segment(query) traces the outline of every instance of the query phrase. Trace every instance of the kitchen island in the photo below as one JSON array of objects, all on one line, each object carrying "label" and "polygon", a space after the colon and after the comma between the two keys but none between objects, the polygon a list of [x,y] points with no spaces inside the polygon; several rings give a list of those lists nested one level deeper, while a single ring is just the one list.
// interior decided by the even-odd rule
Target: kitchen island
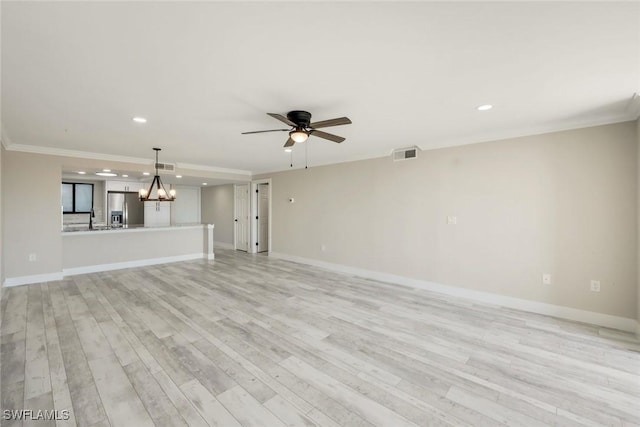
[{"label": "kitchen island", "polygon": [[64,276],[159,264],[196,259],[213,259],[213,224],[195,224],[161,227],[134,226],[115,228],[101,227],[97,229],[78,229],[62,231],[62,264]]}]

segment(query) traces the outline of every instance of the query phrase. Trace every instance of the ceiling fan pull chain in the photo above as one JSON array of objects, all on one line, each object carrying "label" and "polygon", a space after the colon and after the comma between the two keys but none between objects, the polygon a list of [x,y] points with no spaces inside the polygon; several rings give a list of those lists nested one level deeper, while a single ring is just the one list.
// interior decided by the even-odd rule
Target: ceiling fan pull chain
[{"label": "ceiling fan pull chain", "polygon": [[293,151],[291,151],[290,154],[290,166],[292,169],[293,165]]},{"label": "ceiling fan pull chain", "polygon": [[305,143],[305,169],[308,169],[308,149],[309,143],[308,140],[306,145]]}]

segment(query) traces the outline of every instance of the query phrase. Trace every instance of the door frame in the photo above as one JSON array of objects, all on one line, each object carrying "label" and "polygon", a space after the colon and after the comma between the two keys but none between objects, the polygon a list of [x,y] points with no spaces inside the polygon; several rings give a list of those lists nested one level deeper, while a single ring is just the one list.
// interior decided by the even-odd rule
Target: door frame
[{"label": "door frame", "polygon": [[253,180],[250,184],[250,225],[249,229],[250,235],[249,243],[250,249],[249,253],[257,253],[258,229],[258,220],[256,220],[258,206],[257,199],[257,194],[258,184],[269,184],[268,189],[269,200],[268,213],[268,233],[267,254],[270,254],[272,250],[272,208],[273,204],[272,197],[273,192],[272,191],[273,186],[271,177],[266,179]]},{"label": "door frame", "polygon": [[251,222],[250,218],[251,208],[251,198],[249,193],[248,197],[247,206],[247,212],[245,213],[247,216],[247,223],[248,231],[247,248],[243,249],[238,248],[237,223],[238,213],[238,207],[236,202],[237,198],[236,195],[239,187],[247,186],[250,194],[251,191],[251,183],[248,182],[243,184],[234,184],[234,229],[233,233],[234,239],[234,250],[246,250],[247,253],[251,253]]}]

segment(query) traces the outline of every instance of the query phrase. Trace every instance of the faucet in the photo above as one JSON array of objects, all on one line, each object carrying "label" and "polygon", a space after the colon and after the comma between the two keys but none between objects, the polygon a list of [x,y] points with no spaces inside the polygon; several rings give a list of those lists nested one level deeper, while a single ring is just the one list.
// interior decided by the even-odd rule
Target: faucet
[{"label": "faucet", "polygon": [[89,230],[93,230],[93,225],[94,211],[95,210],[91,209],[89,221]]}]

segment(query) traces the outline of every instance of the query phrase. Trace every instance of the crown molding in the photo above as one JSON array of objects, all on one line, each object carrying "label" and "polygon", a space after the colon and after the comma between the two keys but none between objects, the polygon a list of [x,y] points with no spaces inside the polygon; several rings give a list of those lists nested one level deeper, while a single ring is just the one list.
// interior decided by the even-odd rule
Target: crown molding
[{"label": "crown molding", "polygon": [[10,144],[6,149],[10,151],[15,151],[35,154],[39,154],[64,157],[79,158],[117,162],[129,163],[146,165],[153,164],[153,160],[126,156],[113,155],[101,153],[88,152],[82,151],[32,145],[20,144]]},{"label": "crown molding", "polygon": [[[2,135],[2,143],[7,151],[13,151],[37,154],[77,158],[136,164],[145,165],[154,164],[153,159],[124,156],[82,151],[32,145],[20,144],[11,143],[3,130]],[[211,166],[185,163],[176,163],[176,168],[210,172],[243,175],[251,176],[251,171],[236,169],[223,168]]]},{"label": "crown molding", "polygon": [[[535,126],[517,131],[497,132],[486,133],[478,136],[450,139],[445,139],[429,144],[414,144],[410,147],[416,147],[422,151],[426,151],[447,148],[483,143],[494,142],[512,139],[531,137],[547,134],[561,132],[583,129],[632,121],[638,119],[638,114],[634,117],[627,115],[621,117],[619,116],[601,118],[593,120],[577,121],[561,125],[551,126]],[[377,152],[366,155],[351,156],[338,161],[334,161],[315,163],[309,167],[316,167],[367,160],[387,157],[391,158],[392,149],[386,148]],[[294,170],[305,169],[305,164],[300,166],[278,169],[253,171],[253,175],[266,175]]]},{"label": "crown molding", "polygon": [[222,173],[244,175],[251,176],[253,172],[246,170],[225,168],[210,166],[186,163],[176,162],[176,168],[209,172],[217,172]]}]

